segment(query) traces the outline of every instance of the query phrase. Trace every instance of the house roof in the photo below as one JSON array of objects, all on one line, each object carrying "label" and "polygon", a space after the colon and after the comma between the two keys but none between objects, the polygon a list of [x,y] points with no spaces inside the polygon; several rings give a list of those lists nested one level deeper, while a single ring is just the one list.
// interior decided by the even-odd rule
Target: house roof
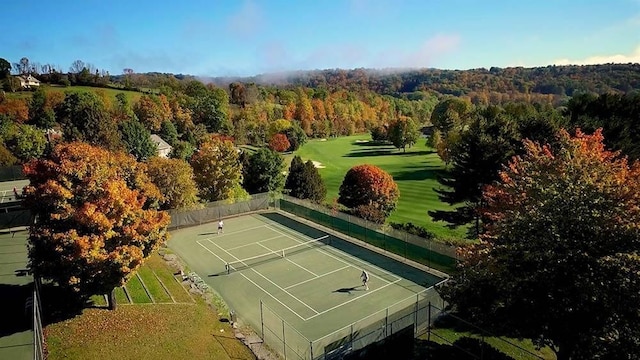
[{"label": "house roof", "polygon": [[158,135],[152,134],[151,136],[151,140],[158,146],[158,150],[172,149],[171,148],[171,146],[165,141],[160,137]]},{"label": "house roof", "polygon": [[39,82],[41,82],[30,74],[26,76],[22,75],[18,75],[17,77],[26,81]]}]

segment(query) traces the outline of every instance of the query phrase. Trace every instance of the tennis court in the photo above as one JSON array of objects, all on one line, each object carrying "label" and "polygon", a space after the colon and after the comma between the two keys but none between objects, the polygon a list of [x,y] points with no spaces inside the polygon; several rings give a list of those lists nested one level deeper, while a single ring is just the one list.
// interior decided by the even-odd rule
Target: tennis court
[{"label": "tennis court", "polygon": [[[260,334],[264,334],[267,344],[283,341],[283,348],[277,350],[291,358],[315,358],[341,340],[341,331],[352,334],[354,329],[348,329],[355,323],[364,328],[368,326],[378,327],[382,317],[386,323],[392,313],[416,308],[419,301],[432,297],[434,292],[426,290],[443,279],[425,271],[412,267],[303,223],[277,212],[271,212],[225,219],[224,233],[217,234],[217,222],[172,231],[169,246],[225,300],[244,322],[249,324]],[[363,269],[370,274],[369,290],[365,289],[360,279]]]}]

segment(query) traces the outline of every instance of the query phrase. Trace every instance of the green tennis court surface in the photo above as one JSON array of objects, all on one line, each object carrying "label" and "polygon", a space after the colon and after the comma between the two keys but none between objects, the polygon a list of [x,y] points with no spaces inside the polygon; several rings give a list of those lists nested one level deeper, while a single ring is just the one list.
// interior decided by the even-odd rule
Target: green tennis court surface
[{"label": "green tennis court surface", "polygon": [[32,328],[32,322],[31,313],[26,306],[28,298],[33,294],[33,277],[28,274],[26,269],[28,261],[27,244],[27,232],[23,231],[14,234],[3,230],[0,234],[0,309],[2,309],[2,319],[0,323],[0,359],[34,359],[34,334]]},{"label": "green tennis court surface", "polygon": [[[426,289],[443,280],[429,273],[407,265],[334,236],[278,213],[263,213],[225,219],[224,233],[217,234],[217,222],[173,231],[168,245],[225,300],[244,322],[250,324],[259,334],[263,334],[268,344],[270,336],[281,340],[301,358],[308,357],[310,343],[320,340],[316,346],[326,347],[340,338],[341,331],[358,321],[358,326],[375,325],[381,318],[389,317],[389,313],[415,307],[417,302],[434,295]],[[365,289],[360,279],[363,269],[370,274],[369,290]],[[316,348],[314,354],[325,351]]]}]

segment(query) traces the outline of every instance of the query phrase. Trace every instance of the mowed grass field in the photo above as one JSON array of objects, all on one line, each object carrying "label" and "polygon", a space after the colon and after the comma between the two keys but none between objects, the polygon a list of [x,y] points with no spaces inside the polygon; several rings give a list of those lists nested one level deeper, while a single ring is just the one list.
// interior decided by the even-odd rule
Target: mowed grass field
[{"label": "mowed grass field", "polygon": [[[124,93],[128,99],[131,105],[135,104],[144,93],[133,91],[110,88],[106,88],[83,86],[67,86],[69,87],[60,86],[42,85],[46,92],[59,92],[64,94],[66,92],[95,92],[108,101],[112,103],[115,101],[115,98],[118,93]],[[32,98],[32,91],[21,91],[16,93],[6,92],[6,97],[11,98],[24,99],[28,101]]]},{"label": "mowed grass field", "polygon": [[324,141],[314,139],[309,141],[293,155],[298,155],[305,161],[312,160],[320,163],[319,171],[327,187],[327,195],[326,202],[331,203],[338,198],[339,188],[348,170],[352,167],[359,164],[370,164],[378,166],[393,176],[400,190],[400,196],[397,208],[387,220],[391,222],[404,223],[410,222],[417,225],[423,226],[440,238],[460,238],[465,236],[465,228],[451,229],[447,228],[443,222],[434,222],[426,212],[430,210],[451,209],[448,205],[441,202],[433,188],[440,188],[437,178],[444,170],[444,164],[433,150],[426,146],[426,140],[421,138],[416,145],[404,152],[390,145],[374,145],[368,142],[371,138],[369,134],[362,134],[353,136],[328,139]]},{"label": "mowed grass field", "polygon": [[[114,311],[107,310],[105,298],[98,296],[93,297],[95,307],[83,309],[82,314],[70,319],[50,324],[44,328],[49,360],[66,359],[172,359],[180,360],[203,359],[256,359],[250,350],[235,337],[228,321],[220,321],[219,315],[198,295],[191,295],[159,255],[153,254],[124,287],[117,289],[118,308]],[[48,301],[43,296],[43,302]]]}]

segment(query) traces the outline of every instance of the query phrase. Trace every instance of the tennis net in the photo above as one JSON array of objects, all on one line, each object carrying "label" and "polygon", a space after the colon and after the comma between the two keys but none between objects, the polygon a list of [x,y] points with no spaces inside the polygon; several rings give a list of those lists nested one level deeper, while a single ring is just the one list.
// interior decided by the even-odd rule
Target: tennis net
[{"label": "tennis net", "polygon": [[312,248],[316,248],[330,243],[330,239],[329,235],[325,235],[325,236],[305,242],[281,249],[258,255],[225,263],[225,267],[227,274],[272,260],[276,259],[280,259]]}]

